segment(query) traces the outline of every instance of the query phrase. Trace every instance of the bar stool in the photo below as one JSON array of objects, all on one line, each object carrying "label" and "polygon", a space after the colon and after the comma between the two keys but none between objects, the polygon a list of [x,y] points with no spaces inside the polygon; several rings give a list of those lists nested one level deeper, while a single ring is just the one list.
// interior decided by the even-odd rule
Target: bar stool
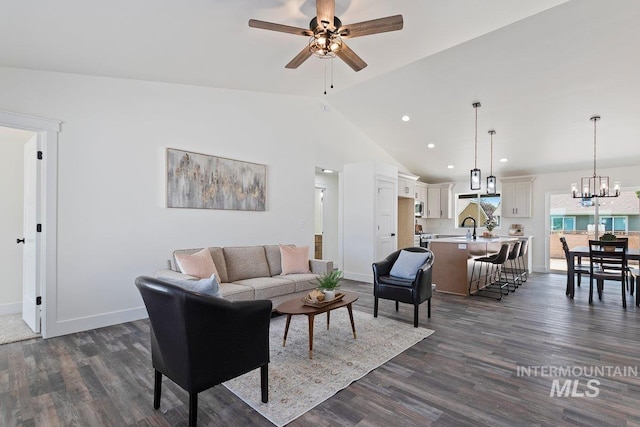
[{"label": "bar stool", "polygon": [[[515,292],[515,291],[522,283],[522,278],[515,260],[520,256],[521,241],[515,241],[508,254],[506,262],[507,268],[503,268],[500,278],[501,283],[506,283],[507,287],[507,291]],[[510,289],[510,285],[514,287]]]},{"label": "bar stool", "polygon": [[521,277],[520,283],[521,285],[527,281],[528,276],[528,272],[526,264],[524,258],[527,254],[529,241],[528,239],[521,241],[520,249],[518,257],[516,259],[517,267],[519,271],[520,279]]},{"label": "bar stool", "polygon": [[[510,246],[509,243],[503,243],[500,250],[497,254],[491,256],[475,258],[469,283],[469,294],[473,295],[496,298],[497,300],[501,300],[503,295],[507,295],[509,291],[508,284],[500,282],[500,278],[502,273],[502,268],[508,256]],[[484,281],[483,286],[481,286],[483,265],[485,270]],[[478,274],[475,278],[476,266],[478,264]],[[473,284],[476,283],[475,292],[472,292]],[[498,294],[498,297],[492,297],[491,294]],[[504,294],[505,287],[507,288]]]}]

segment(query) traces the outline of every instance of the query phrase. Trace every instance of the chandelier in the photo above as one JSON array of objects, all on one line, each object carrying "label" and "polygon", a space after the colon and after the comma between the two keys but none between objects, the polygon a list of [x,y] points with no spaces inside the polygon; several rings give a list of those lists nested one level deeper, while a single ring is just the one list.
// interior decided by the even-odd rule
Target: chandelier
[{"label": "chandelier", "polygon": [[599,119],[600,121],[600,116],[594,116],[589,119],[594,122],[593,159],[593,176],[587,177],[582,177],[580,183],[580,188],[581,192],[578,192],[577,183],[572,183],[572,194],[573,198],[590,199],[596,197],[618,197],[620,192],[620,182],[614,182],[614,187],[613,192],[610,191],[609,178],[608,176],[597,175],[596,168],[596,124]]},{"label": "chandelier", "polygon": [[470,190],[481,190],[481,170],[477,168],[477,109],[481,106],[480,102],[476,102],[472,104],[472,105],[475,110],[475,141],[474,145],[475,149],[474,160],[474,168],[470,172]]}]

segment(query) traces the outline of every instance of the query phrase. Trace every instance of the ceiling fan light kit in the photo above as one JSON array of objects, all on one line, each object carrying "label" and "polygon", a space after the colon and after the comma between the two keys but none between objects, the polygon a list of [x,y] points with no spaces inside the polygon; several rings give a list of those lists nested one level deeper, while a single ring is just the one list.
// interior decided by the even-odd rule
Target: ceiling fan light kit
[{"label": "ceiling fan light kit", "polygon": [[481,106],[480,102],[476,102],[472,104],[472,105],[475,110],[475,134],[474,147],[475,151],[474,158],[474,168],[470,172],[470,190],[481,190],[481,170],[477,168],[477,109]]},{"label": "ceiling fan light kit", "polygon": [[597,175],[596,168],[596,124],[599,119],[600,121],[600,116],[593,116],[589,119],[594,123],[593,157],[593,176],[581,178],[581,191],[579,194],[576,183],[571,184],[573,198],[590,199],[600,197],[618,197],[620,192],[620,183],[616,181],[614,184],[614,188],[613,192],[610,191],[609,178],[610,177]]},{"label": "ceiling fan light kit", "polygon": [[340,19],[335,16],[335,0],[316,0],[316,6],[317,16],[311,19],[308,29],[250,19],[248,23],[250,27],[310,37],[309,42],[285,67],[291,69],[297,68],[312,55],[321,58],[330,58],[339,57],[356,72],[366,67],[367,63],[348,47],[343,39],[399,30],[403,28],[403,20],[402,15],[396,15],[353,24],[343,25]]}]

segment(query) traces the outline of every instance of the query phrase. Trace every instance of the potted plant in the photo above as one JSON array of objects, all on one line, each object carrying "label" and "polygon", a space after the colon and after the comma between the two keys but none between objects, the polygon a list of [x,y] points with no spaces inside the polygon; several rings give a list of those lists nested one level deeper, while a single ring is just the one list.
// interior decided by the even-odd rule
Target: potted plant
[{"label": "potted plant", "polygon": [[[600,238],[599,240],[602,241],[615,241],[618,239],[617,238],[614,234],[609,232],[605,232]],[[615,249],[612,247],[606,247],[605,245],[604,250],[607,251],[612,251]]]},{"label": "potted plant", "polygon": [[339,288],[339,283],[343,278],[343,273],[339,270],[334,270],[330,272],[322,275],[315,280],[318,284],[318,289],[324,292],[325,296],[325,301],[329,301],[335,298],[335,293],[337,288]]}]

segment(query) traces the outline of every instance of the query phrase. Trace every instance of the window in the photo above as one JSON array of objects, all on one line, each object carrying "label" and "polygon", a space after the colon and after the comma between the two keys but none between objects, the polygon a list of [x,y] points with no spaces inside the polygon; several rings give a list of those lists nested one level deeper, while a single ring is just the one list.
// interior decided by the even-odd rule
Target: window
[{"label": "window", "polygon": [[600,216],[600,223],[604,225],[604,231],[623,232],[628,232],[628,216]]},{"label": "window", "polygon": [[551,216],[551,231],[576,231],[576,216]]},{"label": "window", "polygon": [[473,227],[473,221],[469,220],[462,226],[463,220],[469,216],[476,220],[477,227],[482,227],[491,218],[495,219],[498,227],[500,224],[501,212],[500,208],[501,204],[501,198],[500,194],[490,195],[484,194],[458,194],[456,201],[456,209],[458,221],[456,226],[461,227]]}]

